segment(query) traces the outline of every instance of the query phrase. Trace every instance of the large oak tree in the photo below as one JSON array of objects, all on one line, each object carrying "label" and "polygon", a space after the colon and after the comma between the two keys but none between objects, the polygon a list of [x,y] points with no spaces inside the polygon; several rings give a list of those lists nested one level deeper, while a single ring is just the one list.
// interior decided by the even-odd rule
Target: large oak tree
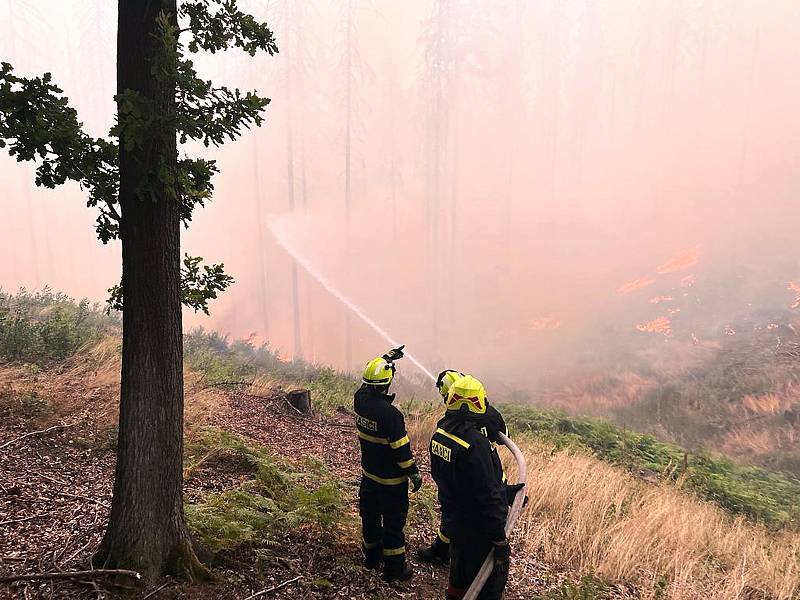
[{"label": "large oak tree", "polygon": [[19,160],[37,161],[36,184],[52,188],[72,179],[88,193],[88,205],[99,210],[96,228],[100,241],[122,240],[122,282],[111,289],[111,304],[123,312],[123,335],[118,450],[110,521],[94,564],[138,570],[148,583],[167,573],[193,578],[205,574],[184,519],[182,487],[183,435],[183,401],[181,304],[208,312],[208,302],[233,282],[220,265],[203,266],[199,258],[181,255],[180,228],[191,221],[193,210],[207,201],[213,192],[212,178],[217,170],[213,161],[178,156],[180,145],[194,140],[213,146],[238,137],[243,128],[260,124],[269,99],[212,84],[199,78],[185,53],[217,52],[235,45],[252,55],[258,51],[277,52],[274,38],[267,25],[238,10],[236,0],[163,0],[118,0],[117,120],[107,140],[86,135],[74,109],[49,75],[29,78],[17,77],[8,62],[0,66],[0,144]]}]

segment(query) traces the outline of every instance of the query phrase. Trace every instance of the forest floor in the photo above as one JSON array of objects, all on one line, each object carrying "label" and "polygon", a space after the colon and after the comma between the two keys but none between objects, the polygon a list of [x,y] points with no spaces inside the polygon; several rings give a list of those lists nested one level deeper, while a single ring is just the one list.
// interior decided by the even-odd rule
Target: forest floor
[{"label": "forest floor", "polygon": [[[268,567],[264,566],[262,549],[254,543],[224,554],[224,560],[213,568],[218,581],[195,586],[167,579],[157,592],[129,592],[101,579],[57,579],[0,584],[0,598],[111,598],[123,596],[154,599],[242,599],[289,581],[285,586],[258,597],[270,598],[427,599],[442,597],[447,578],[446,570],[415,562],[414,551],[432,540],[434,535],[432,483],[426,472],[427,494],[413,500],[407,530],[409,554],[416,575],[409,584],[387,585],[376,575],[362,568],[357,510],[359,470],[358,442],[346,410],[308,417],[298,414],[279,391],[253,393],[247,388],[187,386],[187,418],[195,428],[211,426],[262,448],[286,463],[299,465],[311,458],[321,462],[342,489],[343,503],[335,531],[321,534],[304,526],[283,529],[270,541]],[[0,367],[0,577],[28,573],[66,572],[87,569],[100,541],[111,501],[114,464],[116,383],[111,373],[71,368],[32,371],[22,367]],[[225,455],[209,453],[187,471],[185,492],[188,504],[239,487],[250,476],[234,467]],[[530,558],[515,560],[506,597],[511,600],[547,596],[564,586],[566,576]],[[417,457],[426,473],[425,457]]]}]

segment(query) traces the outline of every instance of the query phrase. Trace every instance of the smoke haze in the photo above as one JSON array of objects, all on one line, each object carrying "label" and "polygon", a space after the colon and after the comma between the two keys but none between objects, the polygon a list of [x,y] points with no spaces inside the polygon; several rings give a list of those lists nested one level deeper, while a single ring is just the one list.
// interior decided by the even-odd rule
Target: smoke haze
[{"label": "smoke haze", "polygon": [[[200,75],[231,86],[257,90],[272,99],[264,126],[219,149],[185,148],[186,153],[217,158],[220,169],[213,202],[198,213],[184,237],[185,251],[225,265],[238,282],[211,306],[211,317],[187,313],[184,322],[267,341],[283,355],[354,370],[387,344],[289,256],[272,234],[276,223],[300,256],[433,370],[450,367],[481,374],[497,385],[524,386],[605,350],[596,346],[597,333],[684,342],[693,331],[678,332],[656,300],[728,272],[747,279],[714,306],[715,327],[734,315],[749,281],[789,282],[798,276],[797,197],[800,157],[800,6],[795,0],[505,1],[433,0],[426,2],[288,1],[239,3],[273,26],[281,54],[254,58],[238,52],[197,57]],[[33,187],[33,167],[0,154],[0,285],[5,289],[50,287],[102,302],[119,276],[119,245],[102,246],[94,237],[94,216],[76,185],[47,190]],[[108,1],[4,0],[0,2],[0,56],[25,77],[51,72],[93,135],[105,135],[114,119],[116,4]],[[795,295],[783,286],[773,302],[790,306]]]}]

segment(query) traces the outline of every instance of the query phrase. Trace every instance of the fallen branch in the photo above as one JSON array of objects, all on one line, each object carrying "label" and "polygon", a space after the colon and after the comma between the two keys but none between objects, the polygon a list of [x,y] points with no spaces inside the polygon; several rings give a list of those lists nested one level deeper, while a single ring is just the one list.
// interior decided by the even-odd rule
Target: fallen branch
[{"label": "fallen branch", "polygon": [[5,448],[15,443],[31,436],[46,433],[58,429],[62,429],[71,427],[76,425],[77,421],[70,424],[53,426],[43,430],[39,430],[27,433],[23,435],[13,439],[1,445],[0,446],[0,450]]},{"label": "fallen branch", "polygon": [[90,536],[90,538],[88,542],[83,546],[75,552],[68,558],[65,560],[66,564],[68,564],[74,559],[94,541]]},{"label": "fallen branch", "polygon": [[244,600],[251,600],[255,598],[260,597],[283,588],[296,581],[300,580],[302,577],[301,575],[280,584],[267,589],[263,590],[245,598]]},{"label": "fallen branch", "polygon": [[106,576],[119,575],[131,577],[137,579],[141,579],[141,574],[135,571],[122,569],[97,569],[91,570],[64,572],[36,573],[10,576],[0,578],[0,583],[8,583],[18,581],[50,580],[53,579],[71,579],[85,577],[93,577],[99,575]]},{"label": "fallen branch", "polygon": [[246,397],[256,399],[267,400],[272,401],[276,401],[280,400],[280,396],[276,395],[268,396],[254,394],[245,392],[241,392],[240,395]]},{"label": "fallen branch", "polygon": [[152,597],[156,595],[159,591],[166,587],[169,583],[170,582],[166,582],[154,590],[143,597],[142,600],[147,600]]},{"label": "fallen branch", "polygon": [[245,381],[244,379],[240,381],[224,381],[220,382],[212,383],[201,389],[207,389],[215,387],[232,386],[252,386],[252,382]]},{"label": "fallen branch", "polygon": [[30,471],[31,474],[38,476],[46,480],[60,485],[67,486],[71,485],[70,483],[55,479],[37,471]]},{"label": "fallen branch", "polygon": [[54,490],[53,493],[61,496],[90,501],[95,503],[105,508],[110,508],[110,506],[106,503],[91,497]]},{"label": "fallen branch", "polygon": [[301,411],[295,406],[286,398],[285,401],[286,404],[295,411],[302,417],[306,418],[308,415],[305,414]]},{"label": "fallen branch", "polygon": [[15,519],[8,520],[0,522],[0,526],[5,525],[24,522],[36,519],[37,518],[47,516],[54,514],[51,512],[45,512],[47,513],[42,513],[23,518]]}]

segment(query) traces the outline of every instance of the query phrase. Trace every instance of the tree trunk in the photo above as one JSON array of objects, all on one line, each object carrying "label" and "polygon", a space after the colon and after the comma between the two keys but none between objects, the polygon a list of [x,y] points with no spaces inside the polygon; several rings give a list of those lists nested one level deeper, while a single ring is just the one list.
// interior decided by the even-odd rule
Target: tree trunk
[{"label": "tree trunk", "polygon": [[[294,159],[293,148],[294,144],[293,129],[293,117],[292,108],[293,104],[292,91],[292,85],[293,57],[290,43],[288,43],[290,49],[285,59],[286,70],[285,75],[285,83],[287,119],[287,174],[289,211],[294,215],[295,205],[294,190],[295,186],[294,177]],[[297,260],[292,259],[291,270],[291,283],[294,345],[293,350],[293,360],[297,361],[303,358],[300,319]],[[289,2],[284,2],[284,31],[288,40],[291,35],[290,6]]]},{"label": "tree trunk", "polygon": [[164,12],[176,26],[176,0],[119,0],[117,79],[118,93],[133,90],[174,128],[146,133],[139,145],[120,144],[120,185],[123,304],[123,340],[118,449],[111,515],[94,565],[139,570],[145,583],[153,583],[160,575],[175,574],[192,579],[207,573],[196,557],[184,517],[182,490],[183,426],[182,330],[180,287],[180,221],[177,201],[166,192],[176,174],[177,156],[173,117],[175,113],[175,81],[165,76],[153,77],[153,63],[161,46],[157,17]]},{"label": "tree trunk", "polygon": [[[348,0],[347,9],[346,52],[345,75],[346,79],[345,108],[345,261],[346,283],[349,288],[350,282],[350,222],[351,200],[351,164],[352,88],[353,66],[352,55],[353,5],[352,0]],[[352,367],[352,327],[350,310],[346,307],[345,314],[345,371],[349,371]]]}]

